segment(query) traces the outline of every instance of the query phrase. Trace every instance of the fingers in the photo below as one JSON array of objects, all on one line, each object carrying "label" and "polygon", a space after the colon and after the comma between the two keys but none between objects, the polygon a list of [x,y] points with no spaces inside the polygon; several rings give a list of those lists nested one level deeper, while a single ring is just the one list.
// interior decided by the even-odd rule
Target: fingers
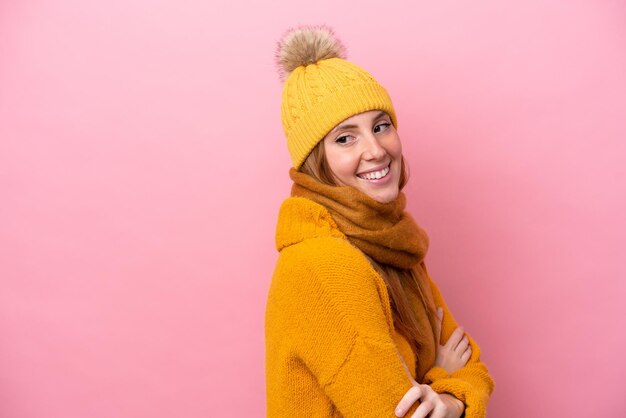
[{"label": "fingers", "polygon": [[466,334],[456,347],[455,350],[458,352],[462,353],[467,349],[469,345],[469,341],[467,336]]},{"label": "fingers", "polygon": [[441,336],[440,336],[442,328],[443,313],[443,309],[439,306],[436,311],[436,322],[435,320],[436,327],[435,331],[436,345],[438,346],[441,339]]},{"label": "fingers", "polygon": [[429,418],[445,418],[446,416],[447,409],[445,405],[446,404],[441,403],[436,406],[435,407]]},{"label": "fingers", "polygon": [[395,410],[395,415],[398,417],[403,417],[413,404],[422,396],[423,392],[420,386],[413,386],[408,390],[398,404]]},{"label": "fingers", "polygon": [[445,418],[446,407],[443,401],[433,389],[427,386],[423,388],[423,393],[421,402],[419,406],[411,417],[412,418]]},{"label": "fingers", "polygon": [[431,401],[433,400],[424,400],[416,410],[415,413],[410,417],[413,418],[424,418],[428,416],[430,417],[429,413],[435,409],[435,404]]},{"label": "fingers", "polygon": [[437,310],[437,314],[438,322],[441,326],[441,324],[443,317],[443,309],[442,307],[438,307]]},{"label": "fingers", "polygon": [[464,331],[462,327],[458,327],[453,332],[448,340],[445,345],[451,348],[451,349],[455,349],[462,339],[464,335]]},{"label": "fingers", "polygon": [[472,350],[471,352],[471,347],[468,347],[465,352],[461,355],[461,360],[466,364],[469,359],[471,356]]}]

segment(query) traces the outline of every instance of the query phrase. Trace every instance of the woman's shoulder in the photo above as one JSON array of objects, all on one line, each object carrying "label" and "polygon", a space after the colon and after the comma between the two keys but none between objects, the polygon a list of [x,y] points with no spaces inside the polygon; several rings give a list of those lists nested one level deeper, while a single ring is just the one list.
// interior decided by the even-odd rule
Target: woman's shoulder
[{"label": "woman's shoulder", "polygon": [[281,317],[287,314],[296,318],[303,315],[343,317],[357,333],[368,336],[373,328],[380,332],[390,332],[392,320],[384,282],[362,253],[345,238],[327,237],[308,238],[282,250],[272,278],[268,306],[278,304],[281,308]]},{"label": "woman's shoulder", "polygon": [[286,248],[307,240],[317,238],[331,237],[338,238],[345,238],[345,235],[340,231],[332,217],[326,208],[322,205],[305,198],[299,197],[290,197],[283,202],[280,208],[278,218],[275,237],[277,250],[281,251]]},{"label": "woman's shoulder", "polygon": [[347,303],[363,301],[380,302],[380,294],[385,284],[362,252],[352,244],[338,228],[327,209],[323,206],[306,198],[292,197],[282,203],[276,237],[277,248],[280,252],[272,281],[272,287],[300,295],[300,298],[310,297],[316,299],[323,292],[324,297],[342,299],[340,303]]},{"label": "woman's shoulder", "polygon": [[348,273],[353,274],[368,272],[373,269],[361,251],[350,243],[345,237],[329,236],[310,236],[283,248],[280,252],[278,262],[310,273],[315,276],[324,277],[342,276]]},{"label": "woman's shoulder", "polygon": [[383,280],[369,262],[362,252],[351,244],[346,238],[328,237],[309,238],[282,250],[279,256],[273,278],[274,286],[291,289],[301,296],[306,294],[315,299],[322,294],[324,298],[330,298],[342,304],[380,303],[385,285]]}]

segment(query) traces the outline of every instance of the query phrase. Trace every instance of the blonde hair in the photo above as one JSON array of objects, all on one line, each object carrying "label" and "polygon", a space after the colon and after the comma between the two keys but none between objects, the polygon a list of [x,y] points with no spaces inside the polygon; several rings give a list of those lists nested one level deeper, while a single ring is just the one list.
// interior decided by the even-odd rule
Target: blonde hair
[{"label": "blonde hair", "polygon": [[[435,309],[432,298],[426,297],[430,288],[425,282],[426,276],[418,273],[413,269],[407,270],[398,269],[390,265],[379,263],[364,253],[372,266],[381,276],[385,282],[387,287],[393,316],[394,326],[417,351],[427,335],[420,328],[415,310],[411,306],[407,292],[412,292],[424,305],[430,323],[435,324]],[[320,141],[308,156],[299,170],[326,185],[337,186],[334,175],[326,159],[324,141]],[[401,191],[408,182],[408,167],[402,157],[399,187]]]}]

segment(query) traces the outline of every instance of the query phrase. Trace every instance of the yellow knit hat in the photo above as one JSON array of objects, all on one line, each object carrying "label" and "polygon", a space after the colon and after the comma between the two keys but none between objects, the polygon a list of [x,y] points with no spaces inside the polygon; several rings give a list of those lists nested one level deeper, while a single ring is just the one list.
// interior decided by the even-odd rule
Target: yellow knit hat
[{"label": "yellow knit hat", "polygon": [[366,111],[379,109],[388,113],[397,129],[397,120],[390,96],[382,85],[377,82],[372,75],[362,68],[346,60],[345,48],[329,26],[321,25],[317,26],[302,26],[287,31],[278,43],[275,57],[281,79],[284,83],[281,110],[282,123],[293,165],[298,170],[319,141],[338,124],[349,117]]}]

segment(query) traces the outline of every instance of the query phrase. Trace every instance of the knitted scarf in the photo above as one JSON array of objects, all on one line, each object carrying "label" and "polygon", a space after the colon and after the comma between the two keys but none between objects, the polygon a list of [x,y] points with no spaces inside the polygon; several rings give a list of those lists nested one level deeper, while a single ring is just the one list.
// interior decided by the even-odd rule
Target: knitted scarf
[{"label": "knitted scarf", "polygon": [[395,200],[387,203],[380,203],[361,191],[351,186],[331,186],[319,182],[312,177],[291,167],[289,174],[294,183],[291,190],[291,196],[304,197],[324,206],[329,212],[340,230],[354,245],[377,262],[390,265],[400,269],[411,269],[424,260],[427,251],[429,241],[427,234],[415,222],[409,213],[405,211],[406,196],[401,191]]}]

